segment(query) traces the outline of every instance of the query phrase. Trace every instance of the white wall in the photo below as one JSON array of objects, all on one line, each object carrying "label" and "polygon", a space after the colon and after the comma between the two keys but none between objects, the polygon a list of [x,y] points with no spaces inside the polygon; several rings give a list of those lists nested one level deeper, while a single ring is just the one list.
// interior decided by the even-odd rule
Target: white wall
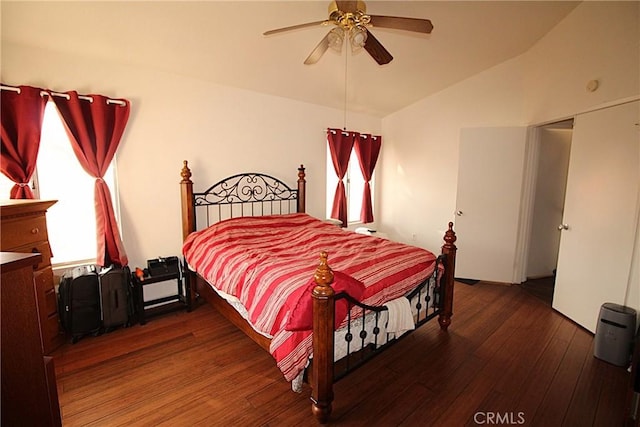
[{"label": "white wall", "polygon": [[381,205],[379,228],[398,240],[418,245],[438,252],[447,223],[454,220],[458,170],[458,148],[461,129],[471,127],[500,126],[513,126],[523,124],[522,103],[522,58],[516,58],[477,75],[383,119],[383,131],[384,139],[379,185]]},{"label": "white wall", "polygon": [[[527,121],[533,124],[564,118],[600,105],[640,94],[640,1],[608,2],[594,2],[588,1],[581,4],[525,54],[525,81],[524,108]],[[586,89],[587,82],[596,79],[600,85],[594,93]]]},{"label": "white wall", "polygon": [[[271,174],[294,186],[297,180],[297,167],[303,163],[307,169],[307,212],[324,219],[325,205],[325,171],[326,147],[325,128],[341,127],[345,111],[337,110],[218,85],[156,70],[91,60],[90,55],[78,57],[31,47],[2,43],[2,82],[11,85],[27,84],[61,91],[76,90],[81,93],[100,93],[108,96],[128,98],[132,103],[132,112],[117,155],[117,172],[119,183],[122,236],[132,267],[146,265],[146,260],[161,255],[181,254],[180,190],[179,186],[182,161],[189,159],[196,191],[202,190],[226,176],[245,171],[257,171]],[[363,132],[380,133],[381,121],[377,118],[349,113],[350,126]]]},{"label": "white wall", "polygon": [[[380,171],[381,209],[381,228],[402,241],[411,242],[413,234],[418,234],[415,243],[432,250],[441,246],[441,231],[448,220],[452,220],[455,203],[459,135],[461,129],[467,127],[533,125],[563,119],[604,104],[640,96],[640,49],[639,2],[585,2],[580,5],[526,53],[442,91],[383,119],[384,153]],[[629,305],[639,308],[638,295],[638,277],[632,277],[629,286]],[[601,86],[594,92],[586,91],[586,83],[593,79],[599,80]],[[640,266],[636,255],[632,274],[637,276]]]}]

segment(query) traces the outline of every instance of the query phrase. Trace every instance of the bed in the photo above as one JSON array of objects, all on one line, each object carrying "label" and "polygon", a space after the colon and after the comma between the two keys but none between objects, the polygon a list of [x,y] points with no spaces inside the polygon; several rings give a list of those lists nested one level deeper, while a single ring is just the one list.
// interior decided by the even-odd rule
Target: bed
[{"label": "bed", "polygon": [[319,422],[327,423],[332,407],[334,382],[344,377],[419,326],[433,319],[438,319],[441,330],[446,331],[451,322],[456,248],[453,224],[449,223],[440,255],[415,247],[372,236],[355,233],[306,214],[306,177],[303,165],[298,168],[297,186],[293,188],[277,178],[262,173],[244,173],[225,178],[201,192],[194,192],[188,162],[184,160],[181,172],[181,195],[183,246],[187,285],[190,297],[202,297],[253,340],[272,354],[278,367],[297,392],[304,381],[311,387],[312,412]]}]

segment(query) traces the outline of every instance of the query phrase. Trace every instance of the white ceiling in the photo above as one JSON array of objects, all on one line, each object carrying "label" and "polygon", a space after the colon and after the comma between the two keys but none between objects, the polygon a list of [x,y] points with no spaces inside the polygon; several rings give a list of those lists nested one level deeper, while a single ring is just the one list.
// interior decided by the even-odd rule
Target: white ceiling
[{"label": "white ceiling", "polygon": [[384,116],[479,72],[523,53],[567,15],[579,2],[549,1],[367,1],[369,14],[429,18],[435,27],[431,35],[424,35],[395,30],[372,28],[372,32],[395,58],[390,64],[379,66],[364,50],[353,54],[345,47],[342,54],[329,50],[316,65],[304,65],[303,61],[328,31],[330,27],[307,28],[265,37],[261,34],[267,30],[326,19],[329,1],[265,1],[246,1],[34,2],[1,2],[2,41],[38,46],[111,61],[162,70],[208,81],[341,109],[356,111],[379,116]]}]

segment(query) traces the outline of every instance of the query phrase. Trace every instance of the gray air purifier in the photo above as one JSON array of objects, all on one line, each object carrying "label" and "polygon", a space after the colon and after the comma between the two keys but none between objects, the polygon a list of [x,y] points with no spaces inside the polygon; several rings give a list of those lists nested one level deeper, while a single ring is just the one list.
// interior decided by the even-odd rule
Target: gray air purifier
[{"label": "gray air purifier", "polygon": [[600,310],[594,341],[594,356],[597,358],[618,366],[628,366],[632,349],[633,340],[635,335],[636,311],[632,308],[612,303],[604,303]]}]

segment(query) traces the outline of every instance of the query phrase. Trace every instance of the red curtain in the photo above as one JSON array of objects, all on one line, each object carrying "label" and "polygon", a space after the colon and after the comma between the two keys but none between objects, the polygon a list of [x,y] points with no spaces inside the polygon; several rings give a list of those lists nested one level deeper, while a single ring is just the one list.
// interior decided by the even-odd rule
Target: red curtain
[{"label": "red curtain", "polygon": [[10,199],[33,199],[34,196],[28,184],[35,170],[37,157],[40,141],[42,123],[47,99],[41,95],[42,89],[28,86],[18,86],[20,92],[3,89],[1,93],[1,136],[0,169],[3,174],[16,183],[10,193]]},{"label": "red curtain", "polygon": [[379,154],[381,148],[382,140],[382,136],[374,136],[367,134],[359,134],[355,140],[355,151],[358,157],[362,173],[365,181],[361,212],[360,218],[363,223],[370,223],[374,221],[370,184]]},{"label": "red curtain", "polygon": [[339,180],[336,190],[333,203],[331,218],[341,220],[343,228],[347,226],[347,201],[345,187],[343,180],[347,171],[351,152],[354,144],[356,133],[347,132],[337,129],[327,129],[327,137],[333,165]]},{"label": "red curtain", "polygon": [[79,99],[77,92],[73,91],[64,93],[69,97],[51,96],[63,120],[75,154],[85,171],[95,178],[95,196],[97,243],[97,263],[103,266],[114,264],[123,266],[128,264],[128,259],[123,246],[114,214],[110,191],[108,187],[102,178],[113,158],[128,120],[130,109],[130,103],[126,100],[119,100],[125,105],[119,105],[109,101],[106,97],[99,95],[88,95],[92,100]]}]

